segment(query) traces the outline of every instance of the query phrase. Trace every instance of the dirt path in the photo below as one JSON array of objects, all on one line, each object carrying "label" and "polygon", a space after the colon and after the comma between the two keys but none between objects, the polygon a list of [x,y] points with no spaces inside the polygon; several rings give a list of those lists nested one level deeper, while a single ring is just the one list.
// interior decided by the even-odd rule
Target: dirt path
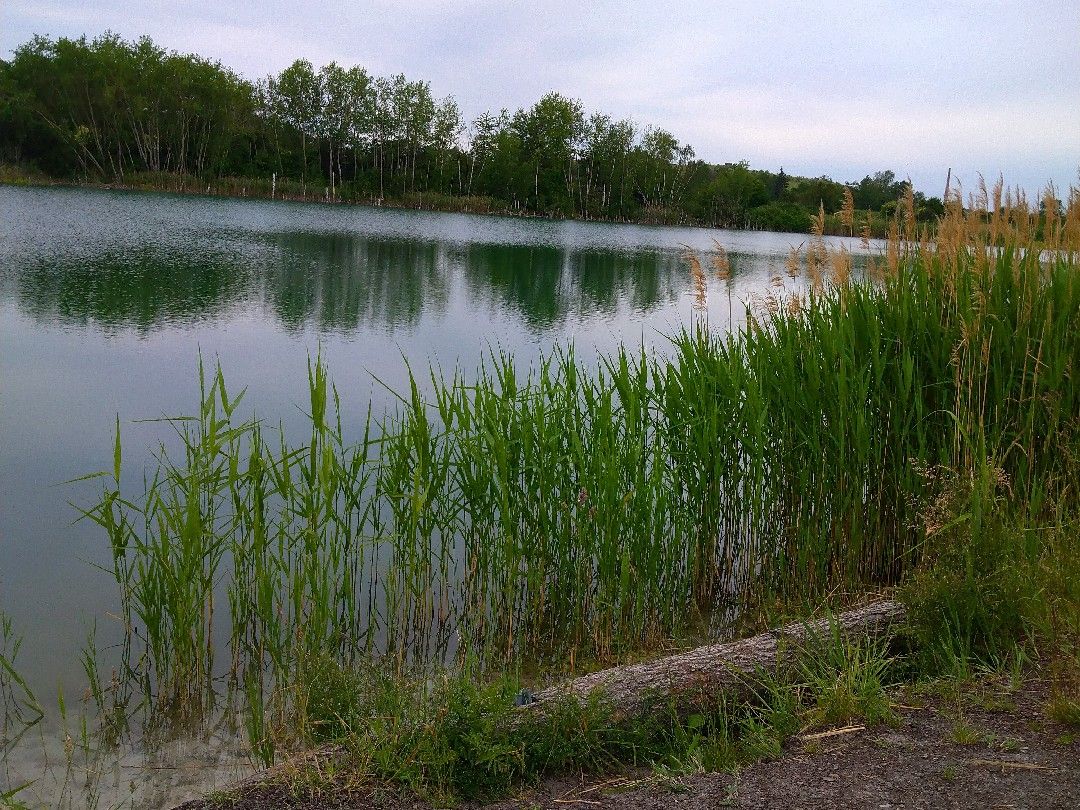
[{"label": "dirt path", "polygon": [[1043,714],[1046,695],[1043,685],[1034,684],[1010,694],[989,691],[957,700],[937,696],[918,708],[898,708],[898,725],[789,742],[781,759],[749,766],[736,775],[710,774],[663,778],[642,773],[645,784],[594,779],[590,784],[550,783],[539,791],[496,806],[501,810],[520,807],[645,810],[649,808],[733,808],[781,810],[787,808],[1013,808],[1080,809],[1080,732],[1047,722]]}]

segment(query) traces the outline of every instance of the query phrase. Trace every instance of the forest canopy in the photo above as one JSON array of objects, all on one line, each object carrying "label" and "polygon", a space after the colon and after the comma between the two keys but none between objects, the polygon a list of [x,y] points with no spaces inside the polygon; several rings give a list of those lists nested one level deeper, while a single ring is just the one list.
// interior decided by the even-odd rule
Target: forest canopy
[{"label": "forest canopy", "polygon": [[[746,161],[713,165],[696,158],[693,148],[666,130],[586,110],[579,101],[551,91],[529,108],[488,112],[467,123],[454,97],[436,97],[428,81],[370,75],[362,66],[345,67],[332,62],[319,68],[300,58],[279,73],[252,82],[215,61],[165,50],[147,37],[129,42],[110,32],[91,40],[36,37],[16,49],[10,62],[0,61],[0,161],[68,181],[146,185],[171,175],[204,182],[239,177],[327,199],[364,202],[404,202],[423,194],[433,206],[440,200],[474,200],[478,209],[567,217],[698,223],[727,227],[806,231],[820,206],[830,216],[848,205],[872,217],[890,212],[905,187],[892,171],[881,171],[846,185],[826,177],[808,178],[751,168]],[[941,213],[941,201],[915,194],[921,218],[929,219]]]}]

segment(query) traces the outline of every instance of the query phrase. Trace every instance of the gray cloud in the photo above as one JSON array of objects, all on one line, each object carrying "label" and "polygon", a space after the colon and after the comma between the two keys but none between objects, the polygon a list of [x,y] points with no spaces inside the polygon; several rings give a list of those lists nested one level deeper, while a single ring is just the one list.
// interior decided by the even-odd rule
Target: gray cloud
[{"label": "gray cloud", "polygon": [[108,29],[130,38],[146,33],[165,46],[214,58],[253,78],[280,70],[296,57],[361,65],[378,74],[401,72],[431,81],[435,93],[455,95],[468,117],[490,108],[527,106],[551,88],[581,99],[587,108],[669,129],[709,161],[749,160],[754,166],[854,180],[880,168],[892,168],[930,193],[939,193],[949,166],[972,188],[977,170],[1033,190],[1052,180],[1061,188],[1077,183],[1080,145],[1080,4],[1069,0],[1020,3],[987,1],[887,2],[685,2],[674,5],[603,1],[507,3],[485,0],[227,4],[206,1],[101,0],[90,5],[72,0],[7,0],[1,13],[0,49],[5,55],[33,34],[91,36]]}]

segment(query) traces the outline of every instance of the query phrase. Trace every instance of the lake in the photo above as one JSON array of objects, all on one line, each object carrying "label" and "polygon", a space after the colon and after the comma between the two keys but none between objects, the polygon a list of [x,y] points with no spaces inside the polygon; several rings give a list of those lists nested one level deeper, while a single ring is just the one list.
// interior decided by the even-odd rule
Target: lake
[{"label": "lake", "polygon": [[[97,489],[95,482],[64,483],[112,464],[114,426],[119,418],[124,439],[125,484],[137,490],[152,449],[170,438],[170,427],[152,419],[192,412],[198,403],[198,361],[220,362],[232,389],[247,388],[243,406],[271,423],[300,424],[307,395],[307,360],[320,352],[341,395],[345,422],[391,407],[411,368],[424,376],[429,365],[471,373],[489,351],[511,351],[523,367],[570,341],[585,362],[624,343],[663,354],[670,335],[700,318],[719,330],[745,317],[745,302],[769,292],[791,249],[807,240],[799,235],[493,217],[384,209],[92,190],[0,187],[0,594],[0,607],[23,640],[18,667],[46,706],[59,691],[78,696],[86,686],[79,653],[94,626],[106,671],[110,645],[121,636],[114,616],[119,601],[106,537],[89,522],[78,522],[76,505],[89,503]],[[712,278],[705,309],[696,308],[686,249],[705,255],[718,242],[730,253],[732,277],[726,282]],[[832,240],[859,254],[859,240]]]}]

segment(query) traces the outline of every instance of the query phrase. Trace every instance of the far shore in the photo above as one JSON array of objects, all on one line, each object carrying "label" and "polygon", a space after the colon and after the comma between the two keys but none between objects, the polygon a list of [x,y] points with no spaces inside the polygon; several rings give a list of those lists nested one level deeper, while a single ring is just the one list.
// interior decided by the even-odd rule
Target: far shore
[{"label": "far shore", "polygon": [[[135,192],[180,194],[197,197],[220,197],[301,203],[457,213],[524,219],[634,225],[650,227],[675,227],[752,232],[757,231],[802,234],[802,231],[778,230],[705,223],[681,216],[649,216],[633,219],[617,219],[601,217],[569,217],[556,213],[544,213],[512,208],[489,197],[460,197],[429,193],[413,193],[402,196],[379,197],[375,196],[331,197],[326,187],[323,194],[303,193],[293,187],[301,185],[291,182],[281,184],[282,188],[271,191],[271,183],[261,178],[221,178],[204,185],[188,177],[170,176],[173,182],[141,182],[135,181],[111,182],[54,178],[39,173],[22,171],[9,166],[0,168],[0,186],[49,188],[53,187]],[[827,217],[825,234],[832,236],[850,236]],[[887,234],[874,232],[873,238],[883,238]]]}]

